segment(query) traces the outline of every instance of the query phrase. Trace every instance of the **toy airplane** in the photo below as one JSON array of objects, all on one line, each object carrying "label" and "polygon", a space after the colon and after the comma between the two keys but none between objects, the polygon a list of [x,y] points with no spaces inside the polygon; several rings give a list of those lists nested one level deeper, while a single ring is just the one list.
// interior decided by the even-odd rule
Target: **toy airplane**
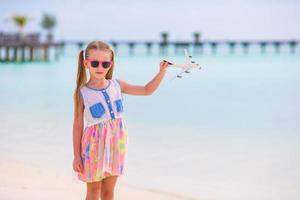
[{"label": "toy airplane", "polygon": [[175,78],[182,78],[182,74],[184,73],[188,73],[192,72],[189,70],[196,68],[202,69],[201,68],[201,66],[199,64],[195,63],[196,62],[192,60],[192,56],[188,53],[187,49],[184,49],[185,55],[185,63],[183,64],[175,64],[165,60],[164,61],[168,62],[169,65],[173,67],[177,67],[182,69],[183,70],[174,77]]}]

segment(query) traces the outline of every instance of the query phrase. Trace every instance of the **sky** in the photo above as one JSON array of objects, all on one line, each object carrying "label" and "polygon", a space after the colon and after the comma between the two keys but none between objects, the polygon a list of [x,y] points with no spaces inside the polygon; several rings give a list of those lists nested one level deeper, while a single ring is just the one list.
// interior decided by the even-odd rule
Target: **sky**
[{"label": "sky", "polygon": [[28,16],[30,20],[24,31],[27,32],[38,32],[42,31],[40,22],[44,13],[52,14],[56,17],[57,25],[54,30],[56,40],[89,40],[93,39],[110,40],[160,40],[160,33],[165,31],[169,33],[170,40],[193,40],[193,32],[200,32],[202,39],[210,40],[213,39],[219,40],[226,39],[247,39],[251,40],[262,39],[300,39],[300,1],[294,0],[186,0],[154,0],[150,1],[146,0],[111,0],[107,1],[99,0],[53,0],[49,1],[35,0],[0,0],[0,32],[12,32],[17,31],[16,27],[11,21],[11,16],[16,14]]}]

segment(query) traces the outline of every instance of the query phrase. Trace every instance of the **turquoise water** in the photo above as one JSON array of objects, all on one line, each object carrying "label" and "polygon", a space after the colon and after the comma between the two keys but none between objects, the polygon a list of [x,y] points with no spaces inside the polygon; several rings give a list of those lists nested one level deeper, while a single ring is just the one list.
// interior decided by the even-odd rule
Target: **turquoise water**
[{"label": "turquoise water", "polygon": [[[226,48],[221,47],[219,54],[213,56],[207,48],[202,56],[196,54],[193,58],[203,66],[202,70],[196,70],[180,79],[171,80],[179,70],[170,67],[158,90],[151,96],[135,96],[125,95],[125,114],[129,132],[129,145],[126,175],[121,180],[133,186],[202,199],[300,199],[298,192],[300,184],[300,130],[299,126],[300,118],[299,94],[300,72],[300,60],[299,53],[292,55],[288,53],[288,48],[284,47],[281,54],[276,55],[270,47],[266,55],[259,55],[259,48],[251,47],[249,55],[242,55],[240,48],[235,55],[228,55]],[[1,123],[0,138],[0,158],[14,158],[38,164],[52,166],[71,173],[72,167],[72,114],[73,104],[72,97],[77,67],[77,47],[67,46],[64,53],[59,60],[46,63],[0,64],[0,119]],[[143,85],[149,82],[159,70],[158,64],[162,58],[181,63],[185,58],[181,55],[175,55],[171,47],[167,56],[159,56],[155,47],[152,56],[147,56],[143,47],[137,47],[135,56],[129,56],[126,47],[120,47],[118,52],[114,77],[125,80],[132,84]]]}]

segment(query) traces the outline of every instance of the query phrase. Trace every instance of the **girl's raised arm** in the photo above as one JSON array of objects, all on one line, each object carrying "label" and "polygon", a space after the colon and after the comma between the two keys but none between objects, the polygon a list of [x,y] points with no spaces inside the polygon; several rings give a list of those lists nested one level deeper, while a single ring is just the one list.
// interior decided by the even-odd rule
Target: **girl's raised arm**
[{"label": "girl's raised arm", "polygon": [[158,74],[148,83],[144,86],[134,85],[130,84],[125,81],[121,80],[118,80],[119,84],[120,82],[121,91],[124,93],[132,95],[139,95],[143,96],[150,95],[157,89],[161,82],[166,72],[166,68],[168,67],[168,63],[164,61],[161,61],[160,64],[160,70]]}]

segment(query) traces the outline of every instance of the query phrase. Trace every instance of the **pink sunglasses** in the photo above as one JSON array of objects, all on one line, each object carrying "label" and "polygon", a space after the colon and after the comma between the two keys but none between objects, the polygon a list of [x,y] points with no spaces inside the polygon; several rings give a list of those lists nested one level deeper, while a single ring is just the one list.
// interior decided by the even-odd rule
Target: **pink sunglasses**
[{"label": "pink sunglasses", "polygon": [[111,61],[104,61],[93,59],[85,59],[90,62],[92,67],[95,68],[99,67],[100,63],[102,66],[102,67],[106,69],[112,66],[113,62]]}]

